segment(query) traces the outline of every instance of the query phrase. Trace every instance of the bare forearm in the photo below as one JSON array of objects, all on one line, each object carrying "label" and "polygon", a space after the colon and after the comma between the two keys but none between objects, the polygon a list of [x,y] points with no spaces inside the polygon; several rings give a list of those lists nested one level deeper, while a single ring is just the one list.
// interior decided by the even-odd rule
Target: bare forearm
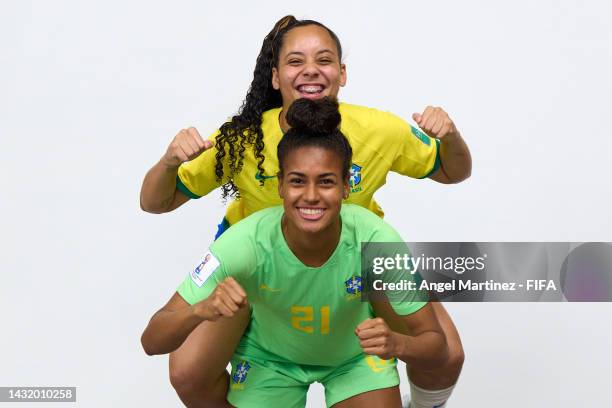
[{"label": "bare forearm", "polygon": [[462,181],[469,177],[471,173],[471,158],[469,150],[454,123],[443,109],[439,107],[428,106],[421,114],[417,113],[413,114],[413,118],[419,126],[427,135],[440,141],[440,151],[441,169],[430,177],[435,180],[442,183],[457,183]]},{"label": "bare forearm", "polygon": [[151,168],[145,177],[141,190],[140,200],[141,208],[145,211],[153,213],[162,213],[171,211],[188,201],[189,197],[177,192],[176,187],[176,178],[180,164],[195,159],[205,151],[213,147],[213,142],[210,140],[204,140],[195,128],[191,127],[187,129],[183,129],[178,133],[170,144],[166,152],[157,164]]},{"label": "bare forearm", "polygon": [[173,202],[176,191],[176,179],[178,171],[178,167],[172,167],[167,165],[161,160],[151,168],[146,175],[143,182],[140,195],[140,202],[142,210],[152,213],[162,213],[170,211],[170,207]]},{"label": "bare forearm", "polygon": [[142,345],[145,351],[148,355],[167,354],[177,349],[185,340],[192,331],[205,319],[197,314],[194,306],[189,306],[175,311],[159,310],[152,318],[142,335],[141,340]]},{"label": "bare forearm", "polygon": [[441,166],[443,171],[447,176],[450,183],[458,183],[468,178],[471,174],[472,162],[469,148],[461,136],[458,134],[454,137],[447,137],[441,140],[440,147],[440,152]]},{"label": "bare forearm", "polygon": [[426,331],[416,336],[412,336],[395,333],[398,338],[399,347],[395,354],[397,358],[416,368],[427,370],[439,367],[448,359],[448,350],[446,340],[442,333],[434,331]]}]

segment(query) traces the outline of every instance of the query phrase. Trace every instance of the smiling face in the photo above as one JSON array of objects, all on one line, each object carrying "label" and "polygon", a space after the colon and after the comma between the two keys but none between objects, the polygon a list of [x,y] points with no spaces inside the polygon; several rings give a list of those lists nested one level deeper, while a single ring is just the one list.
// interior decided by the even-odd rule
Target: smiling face
[{"label": "smiling face", "polygon": [[346,70],[345,65],[341,63],[340,58],[336,44],[326,29],[317,25],[308,25],[294,28],[288,31],[283,38],[283,44],[279,52],[278,65],[272,68],[272,84],[275,90],[280,90],[283,101],[283,112],[285,112],[294,100],[301,98],[317,99],[326,96],[336,97],[340,88],[346,84]]},{"label": "smiling face", "polygon": [[313,146],[304,146],[291,151],[285,159],[281,175],[279,175],[279,193],[284,202],[285,219],[290,231],[306,234],[317,234],[323,232],[339,230],[340,220],[339,216],[342,200],[348,196],[349,189],[348,180],[342,178],[342,160],[335,152],[321,147]]}]

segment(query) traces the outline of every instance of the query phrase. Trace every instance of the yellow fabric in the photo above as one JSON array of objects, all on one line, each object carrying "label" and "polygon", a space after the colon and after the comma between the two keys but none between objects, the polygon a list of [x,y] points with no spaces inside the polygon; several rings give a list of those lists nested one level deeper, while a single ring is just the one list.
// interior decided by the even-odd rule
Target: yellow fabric
[{"label": "yellow fabric", "polygon": [[[366,107],[341,103],[339,109],[342,119],[340,129],[348,139],[353,149],[353,168],[351,174],[351,193],[346,201],[367,208],[382,217],[384,213],[374,200],[373,195],[386,181],[387,172],[392,171],[414,178],[423,178],[431,173],[438,159],[437,142],[411,126],[404,120],[390,113]],[[227,208],[226,217],[228,221],[232,225],[256,211],[283,203],[278,195],[278,182],[275,176],[278,171],[277,146],[283,134],[278,121],[281,108],[277,108],[264,112],[262,118],[262,129],[264,136],[264,148],[263,153],[265,160],[263,164],[265,181],[262,187],[256,177],[258,170],[252,148],[246,148],[242,171],[233,178],[242,198],[231,203]],[[202,197],[221,185],[216,182],[214,169],[216,149],[212,148],[193,160],[182,165],[178,173],[180,181],[194,197]],[[213,142],[218,131],[209,137]],[[224,170],[224,175],[228,174],[227,165]]]}]

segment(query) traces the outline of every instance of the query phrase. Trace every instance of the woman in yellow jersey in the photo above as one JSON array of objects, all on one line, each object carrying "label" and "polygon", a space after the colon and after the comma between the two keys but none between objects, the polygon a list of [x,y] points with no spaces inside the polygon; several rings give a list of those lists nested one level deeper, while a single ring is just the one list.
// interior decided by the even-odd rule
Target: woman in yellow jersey
[{"label": "woman in yellow jersey", "polygon": [[[342,61],[342,50],[337,35],[318,22],[297,20],[289,16],[280,20],[264,40],[256,65],[253,80],[240,112],[205,141],[194,128],[184,129],[178,133],[159,162],[147,173],[141,190],[141,205],[144,210],[157,213],[172,211],[190,199],[199,197],[220,186],[224,196],[239,195],[241,199],[230,204],[226,214],[225,226],[233,224],[255,211],[278,204],[276,147],[283,131],[288,129],[284,114],[291,103],[298,98],[318,98],[337,95],[346,82],[346,69]],[[360,204],[382,215],[382,211],[372,199],[374,192],[384,183],[388,170],[417,178],[428,177],[441,183],[456,183],[468,177],[471,170],[471,160],[467,146],[447,114],[440,108],[427,107],[422,114],[412,115],[422,132],[392,114],[353,105],[340,104],[341,128],[353,147],[354,155],[350,178],[351,192],[347,202]],[[248,315],[221,322],[203,322],[170,358],[171,381],[186,406],[203,406],[224,399],[228,381],[224,369],[239,338],[233,334],[242,332],[248,323]],[[446,366],[430,372],[407,367],[413,395],[449,395],[459,375],[463,361],[463,351],[458,333],[442,305],[435,303],[434,309],[448,340],[449,356]],[[418,401],[413,401],[413,406],[418,407]]]},{"label": "woman in yellow jersey", "polygon": [[[251,322],[233,356],[231,383],[227,398],[232,405],[241,408],[259,408],[264,405],[281,408],[304,408],[309,385],[316,381],[324,385],[326,407],[342,408],[401,407],[396,357],[414,366],[430,368],[444,363],[448,346],[425,292],[415,291],[394,292],[374,304],[393,308],[411,335],[403,335],[394,331],[380,318],[374,319],[369,303],[360,301],[362,293],[369,293],[361,272],[362,242],[403,242],[399,234],[379,217],[359,205],[341,204],[348,195],[352,148],[338,128],[340,118],[337,102],[329,98],[317,100],[299,99],[292,104],[286,116],[291,126],[278,145],[279,189],[284,204],[257,212],[231,228],[210,246],[202,261],[185,279],[165,306],[153,316],[142,337],[142,344],[148,354],[164,354],[177,349],[190,333],[202,322],[231,318],[242,309],[250,310]],[[390,282],[415,278],[409,273],[393,268],[385,278]],[[395,257],[398,247],[394,245],[376,250],[377,256]]]}]

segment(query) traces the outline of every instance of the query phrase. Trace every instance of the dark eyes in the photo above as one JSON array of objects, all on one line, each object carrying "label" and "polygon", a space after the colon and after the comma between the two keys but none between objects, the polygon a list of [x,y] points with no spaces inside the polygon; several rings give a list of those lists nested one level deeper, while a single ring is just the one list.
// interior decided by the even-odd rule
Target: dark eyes
[{"label": "dark eyes", "polygon": [[[288,61],[287,60],[287,64],[293,66],[297,66],[303,63],[303,61],[298,59],[292,59]],[[330,64],[334,62],[332,59],[328,58],[324,58],[317,61],[319,64],[326,65]]]},{"label": "dark eyes", "polygon": [[[290,184],[298,185],[305,184],[304,180],[300,178],[290,178],[289,181]],[[334,180],[332,179],[321,179],[320,181],[319,179],[319,184],[328,186],[329,185],[334,185],[336,184]]]}]

